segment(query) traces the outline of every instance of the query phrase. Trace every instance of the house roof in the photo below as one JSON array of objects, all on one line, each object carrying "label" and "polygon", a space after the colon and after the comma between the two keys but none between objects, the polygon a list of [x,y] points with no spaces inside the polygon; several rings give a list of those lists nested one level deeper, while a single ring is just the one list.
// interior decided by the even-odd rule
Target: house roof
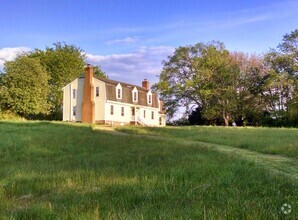
[{"label": "house roof", "polygon": [[132,90],[135,86],[138,90],[148,91],[146,92],[150,91],[146,89],[137,85],[131,84],[126,83],[124,82],[113,80],[107,78],[95,76],[94,77],[106,83],[114,85],[118,85],[118,83],[120,83],[122,87],[132,87]]},{"label": "house roof", "polygon": [[[135,85],[109,79],[95,76],[93,77],[95,78],[106,83],[106,88],[107,100],[120,102],[139,105],[152,107],[157,108],[159,107],[158,100],[158,95],[154,92],[152,92],[152,104],[148,104],[147,101],[147,93],[151,90],[148,90],[142,87]],[[120,83],[122,87],[122,99],[117,99],[116,96],[116,86]],[[133,102],[132,94],[132,90],[136,87],[138,91],[138,102]]]}]

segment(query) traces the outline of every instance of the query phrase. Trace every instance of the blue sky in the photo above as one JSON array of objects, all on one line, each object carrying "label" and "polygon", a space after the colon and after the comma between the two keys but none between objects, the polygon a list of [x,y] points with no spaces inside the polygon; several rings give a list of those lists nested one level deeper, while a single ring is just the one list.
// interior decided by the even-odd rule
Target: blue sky
[{"label": "blue sky", "polygon": [[284,34],[289,33],[298,27],[298,1],[262,0],[252,0],[248,1],[234,0],[128,0],[35,0],[26,1],[19,0],[0,0],[0,68],[5,60],[13,60],[18,52],[31,50],[35,48],[43,49],[58,41],[76,45],[85,51],[89,63],[102,66],[103,70],[113,79],[139,84],[143,78],[147,78],[153,83],[158,81],[157,77],[162,67],[161,62],[179,46],[194,44],[198,42],[207,42],[213,40],[219,40],[225,43],[226,47],[231,51],[240,50],[245,52],[261,54],[277,46]]}]

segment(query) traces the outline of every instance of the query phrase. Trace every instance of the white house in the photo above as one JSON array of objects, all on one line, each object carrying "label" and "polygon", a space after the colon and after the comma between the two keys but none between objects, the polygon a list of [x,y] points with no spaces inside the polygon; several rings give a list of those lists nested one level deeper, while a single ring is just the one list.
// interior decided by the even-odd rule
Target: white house
[{"label": "white house", "polygon": [[84,75],[74,80],[65,86],[63,88],[63,121],[74,121],[86,123],[96,123],[122,125],[129,124],[138,124],[148,126],[165,126],[165,116],[163,108],[163,102],[159,100],[158,95],[150,90],[149,85],[149,81],[145,79],[142,83],[141,87],[139,86],[99,77],[93,76],[93,68],[88,64],[84,71]]}]

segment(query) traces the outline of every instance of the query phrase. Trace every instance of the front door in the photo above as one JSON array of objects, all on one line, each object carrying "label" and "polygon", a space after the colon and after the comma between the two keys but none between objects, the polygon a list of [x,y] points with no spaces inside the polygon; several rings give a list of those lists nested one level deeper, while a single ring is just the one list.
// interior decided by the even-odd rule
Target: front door
[{"label": "front door", "polygon": [[131,107],[131,121],[135,121],[135,107]]}]

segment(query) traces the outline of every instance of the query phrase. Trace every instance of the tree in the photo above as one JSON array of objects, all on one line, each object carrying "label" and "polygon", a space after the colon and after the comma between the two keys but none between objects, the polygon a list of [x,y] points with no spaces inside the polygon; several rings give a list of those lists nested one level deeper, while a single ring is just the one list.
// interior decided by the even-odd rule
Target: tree
[{"label": "tree", "polygon": [[298,30],[294,30],[289,34],[284,35],[282,42],[278,45],[277,49],[271,49],[271,51],[266,54],[265,59],[265,63],[271,76],[270,84],[268,84],[268,98],[271,102],[270,111],[274,118],[277,118],[285,120],[293,120],[293,118],[298,118],[298,115],[295,116],[295,110],[298,106]]},{"label": "tree", "polygon": [[191,80],[195,74],[195,71],[193,65],[193,57],[197,56],[197,52],[195,48],[191,46],[186,47],[180,47],[176,49],[173,55],[168,58],[168,61],[163,61],[164,66],[162,72],[159,76],[159,83],[153,85],[153,89],[160,93],[164,102],[167,114],[171,119],[175,114],[180,106],[186,107],[192,104],[199,106],[201,105],[200,98],[196,93],[192,86],[192,82]]},{"label": "tree", "polygon": [[159,77],[160,81],[154,87],[161,95],[164,100],[167,112],[169,116],[173,116],[176,110],[182,106],[190,110],[190,106],[194,105],[202,109],[203,116],[209,120],[215,118],[222,117],[225,125],[228,126],[232,114],[235,110],[235,104],[237,96],[237,90],[236,86],[238,70],[231,57],[229,51],[226,50],[223,43],[219,42],[212,42],[207,44],[199,43],[193,46],[180,47],[176,49],[173,55],[168,58],[168,61],[163,62],[164,67]]},{"label": "tree", "polygon": [[208,124],[208,122],[206,118],[205,119],[203,115],[202,114],[202,109],[201,107],[197,107],[196,109],[191,112],[188,118],[188,121],[190,125],[204,125]]},{"label": "tree", "polygon": [[47,47],[45,51],[37,49],[29,55],[29,57],[38,58],[40,62],[47,72],[49,77],[49,86],[50,90],[48,98],[48,102],[50,106],[50,112],[51,116],[50,119],[62,119],[62,104],[63,98],[62,87],[73,80],[81,75],[84,69],[85,63],[85,56],[83,52],[80,48],[73,45],[68,45],[64,43],[57,42],[53,44],[53,47]]},{"label": "tree", "polygon": [[101,68],[100,66],[93,66],[93,72],[94,76],[105,78],[108,78],[106,74]]},{"label": "tree", "polygon": [[[286,64],[287,63],[288,64],[288,68],[286,68],[286,72],[290,75],[293,82],[292,85],[292,100],[288,103],[288,107],[292,107],[293,112],[297,112],[298,104],[298,29],[296,29],[289,34],[284,35],[282,42],[282,43],[279,44],[278,48],[284,58]],[[297,117],[298,119],[298,114]]]},{"label": "tree", "polygon": [[24,55],[20,55],[15,61],[5,62],[4,65],[4,69],[3,73],[1,77],[0,97],[2,109],[11,111],[18,114],[23,117],[27,117],[31,114],[47,113],[48,108],[47,102],[48,88],[48,77],[46,71],[37,59],[28,57]]},{"label": "tree", "polygon": [[263,57],[255,55],[249,55],[242,52],[233,52],[231,54],[233,61],[237,67],[239,72],[236,84],[237,92],[236,110],[233,117],[239,126],[240,125],[250,124],[251,125],[258,125],[261,118],[263,114],[267,109],[268,101],[265,100],[265,96],[266,84],[268,80],[268,75],[266,71],[265,67],[263,63]]},{"label": "tree", "polygon": [[290,65],[291,70],[289,73],[289,74],[298,76],[297,75],[298,73],[298,29],[296,29],[289,34],[285,34],[282,41],[278,46],[278,48],[283,55],[287,55],[291,57],[293,61],[291,67]]}]

